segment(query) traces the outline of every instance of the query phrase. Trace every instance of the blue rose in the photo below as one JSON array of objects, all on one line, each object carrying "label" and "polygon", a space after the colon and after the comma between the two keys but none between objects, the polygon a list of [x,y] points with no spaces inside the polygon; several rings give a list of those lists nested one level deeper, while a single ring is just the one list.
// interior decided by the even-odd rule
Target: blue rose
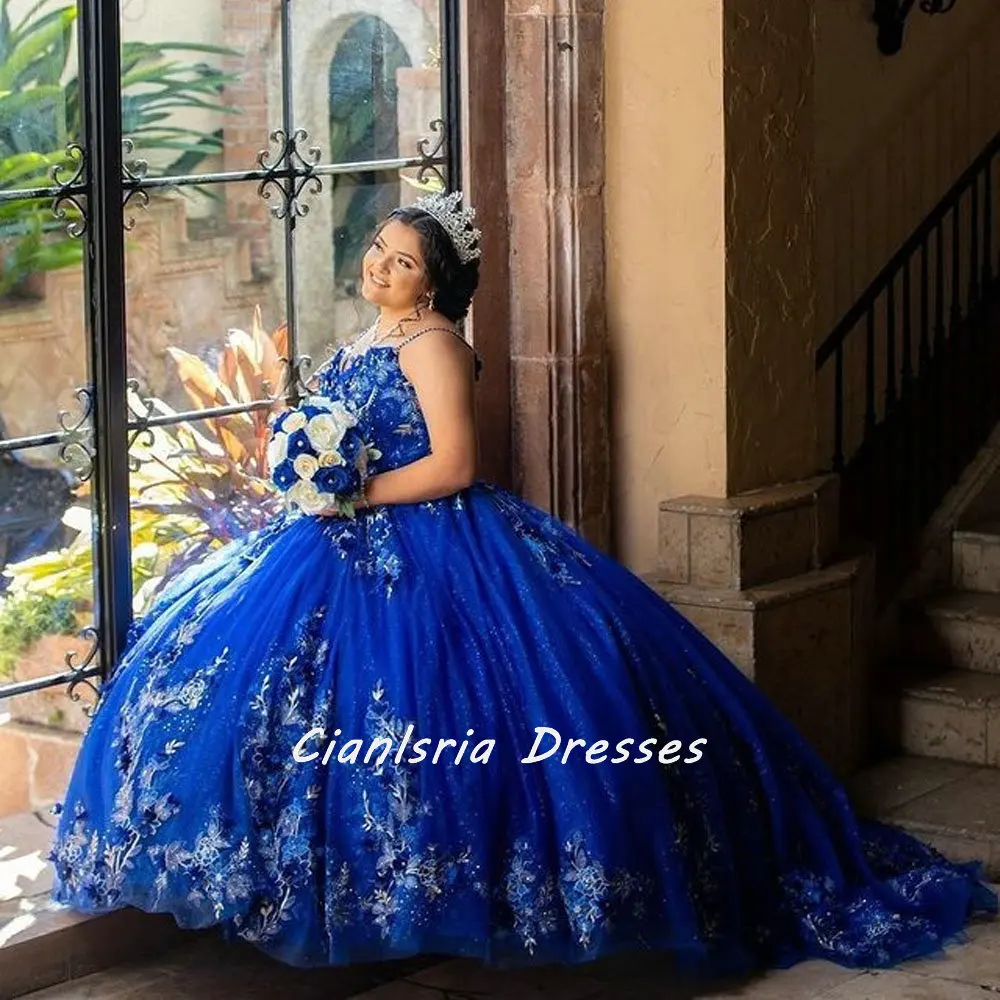
[{"label": "blue rose", "polygon": [[313,481],[322,492],[334,494],[340,496],[353,492],[359,484],[359,474],[352,468],[343,465],[321,468],[315,475]]},{"label": "blue rose", "polygon": [[300,429],[293,432],[288,438],[287,451],[289,457],[293,460],[301,454],[311,454],[315,456],[315,452],[304,429]]},{"label": "blue rose", "polygon": [[348,431],[342,440],[338,450],[346,463],[352,466],[363,448],[363,442],[359,434],[355,431]]},{"label": "blue rose", "polygon": [[285,459],[274,468],[272,475],[272,480],[279,490],[285,491],[295,484],[298,478],[295,472],[291,460]]}]

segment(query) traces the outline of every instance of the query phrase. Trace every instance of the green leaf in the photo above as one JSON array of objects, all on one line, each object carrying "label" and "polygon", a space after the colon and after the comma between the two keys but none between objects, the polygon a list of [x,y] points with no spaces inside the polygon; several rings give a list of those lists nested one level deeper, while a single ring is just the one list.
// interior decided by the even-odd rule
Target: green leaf
[{"label": "green leaf", "polygon": [[[31,32],[19,38],[15,49],[0,66],[0,90],[8,90],[23,82],[33,82],[38,70],[50,66],[44,57],[54,48],[65,53],[67,32],[77,16],[75,7],[67,7],[43,18],[39,23],[41,27],[32,26]],[[28,80],[24,81],[20,79],[25,72],[29,74]]]},{"label": "green leaf", "polygon": [[35,253],[32,262],[34,267],[41,270],[55,270],[82,264],[84,247],[80,240],[69,239],[54,243],[42,244]]}]

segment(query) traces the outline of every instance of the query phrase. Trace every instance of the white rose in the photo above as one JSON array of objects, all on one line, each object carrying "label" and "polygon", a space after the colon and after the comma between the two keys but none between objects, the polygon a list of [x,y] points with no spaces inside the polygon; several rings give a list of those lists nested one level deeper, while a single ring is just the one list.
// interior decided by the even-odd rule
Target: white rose
[{"label": "white rose", "polygon": [[336,451],[319,452],[318,461],[320,467],[325,468],[332,467],[344,464],[344,460],[341,454]]},{"label": "white rose", "polygon": [[300,480],[287,492],[287,499],[301,508],[306,514],[317,514],[328,506],[327,500],[321,496],[315,485],[311,481]]},{"label": "white rose", "polygon": [[299,454],[293,462],[293,468],[297,476],[303,480],[311,480],[319,468],[319,463],[314,456],[307,454]]},{"label": "white rose", "polygon": [[306,426],[307,420],[304,414],[298,410],[289,415],[282,425],[282,430],[289,434]]},{"label": "white rose", "polygon": [[332,415],[320,414],[311,418],[306,426],[306,433],[312,447],[318,452],[327,452],[335,450],[339,445],[343,435],[343,430],[339,428],[335,419]]},{"label": "white rose", "polygon": [[273,471],[287,456],[287,435],[283,432],[279,432],[274,435],[269,443],[267,455],[270,467]]}]

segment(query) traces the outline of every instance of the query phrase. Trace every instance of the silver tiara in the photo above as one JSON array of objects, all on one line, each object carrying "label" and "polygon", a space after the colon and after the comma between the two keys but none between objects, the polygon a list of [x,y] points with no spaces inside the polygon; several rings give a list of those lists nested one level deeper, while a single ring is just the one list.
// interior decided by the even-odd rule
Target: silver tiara
[{"label": "silver tiara", "polygon": [[459,208],[463,196],[459,190],[446,195],[438,194],[427,195],[414,202],[412,207],[420,209],[433,217],[442,225],[452,242],[463,264],[481,257],[481,250],[478,244],[482,234],[481,230],[473,227],[475,208]]}]

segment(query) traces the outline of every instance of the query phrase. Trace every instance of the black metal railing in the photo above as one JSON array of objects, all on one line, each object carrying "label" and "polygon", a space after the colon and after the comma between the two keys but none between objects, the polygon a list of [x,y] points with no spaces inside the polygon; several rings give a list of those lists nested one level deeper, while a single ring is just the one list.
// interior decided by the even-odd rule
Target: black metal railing
[{"label": "black metal railing", "polygon": [[917,535],[989,435],[1000,416],[1000,289],[997,282],[1000,266],[994,256],[1000,242],[994,188],[1000,176],[1000,134],[993,139],[888,262],[816,352],[816,366],[821,377],[832,377],[833,415],[831,468],[841,475],[843,524],[846,531],[874,543],[878,551],[879,592],[884,599],[893,593],[911,564]]}]

